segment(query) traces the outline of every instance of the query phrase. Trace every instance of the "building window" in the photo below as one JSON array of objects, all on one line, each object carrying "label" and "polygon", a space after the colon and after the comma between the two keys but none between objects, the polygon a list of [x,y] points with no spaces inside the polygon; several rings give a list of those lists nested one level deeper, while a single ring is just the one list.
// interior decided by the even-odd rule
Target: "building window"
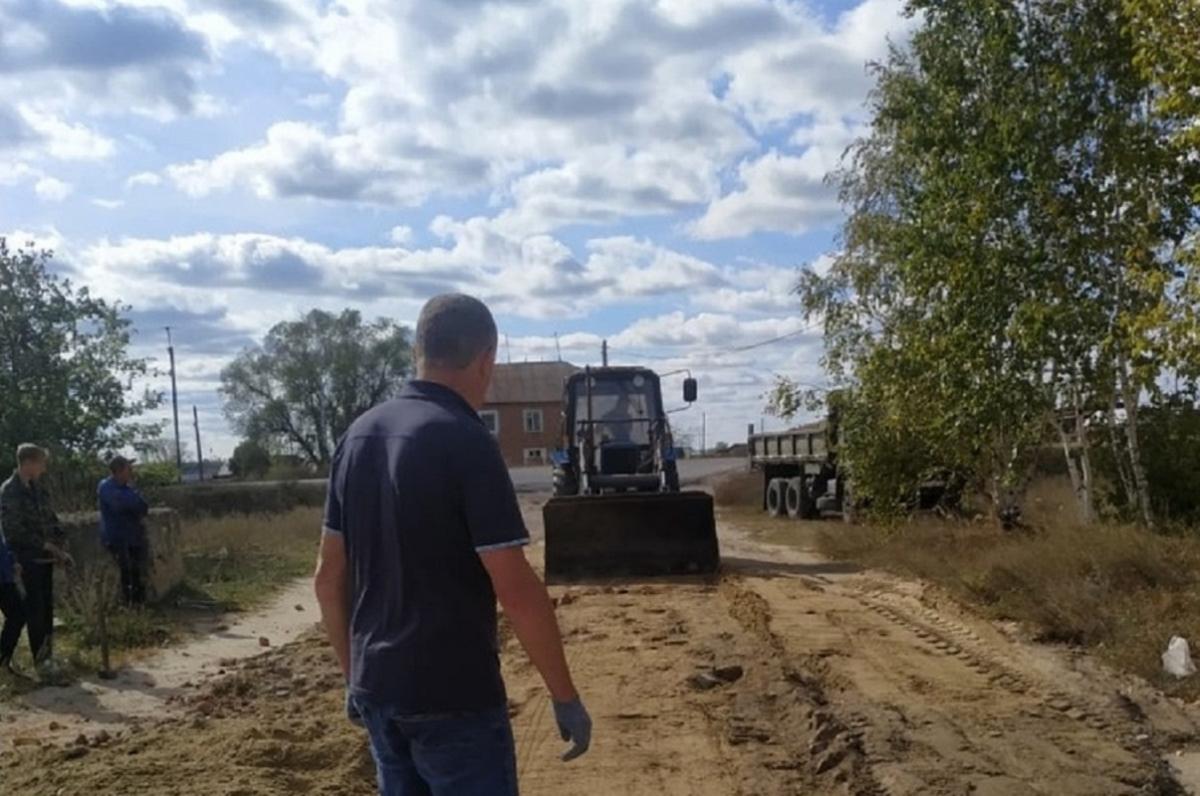
[{"label": "building window", "polygon": [[498,435],[500,428],[500,422],[498,412],[494,410],[483,410],[478,413],[485,426],[491,434]]},{"label": "building window", "polygon": [[540,409],[524,409],[524,428],[526,433],[542,433],[544,428],[544,422],[543,411]]},{"label": "building window", "polygon": [[524,464],[527,466],[544,465],[546,462],[546,448],[528,448],[524,450]]}]

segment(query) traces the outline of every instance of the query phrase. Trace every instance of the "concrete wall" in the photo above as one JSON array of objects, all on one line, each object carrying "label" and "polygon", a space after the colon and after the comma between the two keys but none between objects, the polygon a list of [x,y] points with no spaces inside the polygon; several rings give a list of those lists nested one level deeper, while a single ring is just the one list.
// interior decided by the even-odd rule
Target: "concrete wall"
[{"label": "concrete wall", "polygon": [[[146,521],[146,526],[149,545],[149,571],[146,581],[148,596],[151,601],[161,599],[174,588],[182,583],[184,576],[183,560],[180,546],[181,540],[180,516],[176,511],[166,508],[152,509]],[[70,552],[81,568],[95,563],[110,561],[110,556],[100,545],[98,512],[65,515],[60,519],[67,534]]]}]

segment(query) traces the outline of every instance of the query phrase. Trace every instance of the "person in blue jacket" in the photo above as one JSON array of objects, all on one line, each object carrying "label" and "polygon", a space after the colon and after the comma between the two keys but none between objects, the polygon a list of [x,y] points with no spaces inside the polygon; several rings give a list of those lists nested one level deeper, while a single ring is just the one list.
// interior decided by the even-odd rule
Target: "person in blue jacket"
[{"label": "person in blue jacket", "polygon": [[0,613],[4,617],[3,627],[0,631],[0,670],[15,673],[12,667],[12,658],[26,621],[23,596],[17,584],[19,575],[16,557],[8,547],[1,526],[0,528]]},{"label": "person in blue jacket", "polygon": [[148,504],[133,486],[134,476],[134,461],[119,455],[109,461],[110,476],[100,482],[98,489],[101,543],[113,556],[120,570],[123,597],[128,605],[142,605],[145,601],[145,580],[148,552],[144,520],[149,510]]}]

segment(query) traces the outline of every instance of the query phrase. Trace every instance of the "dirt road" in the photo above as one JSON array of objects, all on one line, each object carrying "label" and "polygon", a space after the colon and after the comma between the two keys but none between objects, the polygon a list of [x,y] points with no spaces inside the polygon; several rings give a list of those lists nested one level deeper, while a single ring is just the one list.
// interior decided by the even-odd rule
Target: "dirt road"
[{"label": "dirt road", "polygon": [[[562,749],[544,692],[513,638],[506,639],[504,653],[524,794],[935,794],[1168,794],[1181,792],[1162,756],[1190,748],[1198,732],[1194,712],[1100,669],[1084,657],[1025,644],[1012,632],[975,619],[924,586],[823,561],[799,545],[785,548],[755,544],[735,516],[721,518],[725,571],[719,581],[582,585],[554,589],[572,663],[596,721],[594,749],[584,758],[566,766],[556,759]],[[314,636],[245,664],[241,671],[197,689],[156,726],[79,751],[24,746],[0,759],[1,777],[19,793],[370,793],[371,769],[363,738],[340,717],[340,689],[328,653]],[[528,502],[531,525],[537,521],[537,502]]]}]

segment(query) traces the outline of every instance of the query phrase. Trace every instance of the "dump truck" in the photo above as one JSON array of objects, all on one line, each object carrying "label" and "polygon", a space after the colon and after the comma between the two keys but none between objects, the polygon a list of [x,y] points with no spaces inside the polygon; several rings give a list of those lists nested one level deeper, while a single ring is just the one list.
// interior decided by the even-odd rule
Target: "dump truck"
[{"label": "dump truck", "polygon": [[[557,582],[601,577],[646,576],[713,573],[718,569],[719,557],[712,497],[705,492],[681,490],[675,447],[657,373],[643,367],[603,367],[577,372],[565,382],[563,396],[563,448],[552,453],[554,494],[544,507],[546,577]],[[684,380],[683,399],[687,405],[697,400],[697,382],[689,376]]]},{"label": "dump truck", "polygon": [[[861,496],[852,497],[851,481],[839,457],[840,426],[838,412],[832,411],[823,419],[783,431],[749,434],[748,443],[750,468],[762,473],[762,507],[770,516],[796,519],[851,519],[854,509],[868,506]],[[910,511],[929,510],[956,506],[961,499],[965,482],[948,470],[935,470],[926,474],[905,503]]]},{"label": "dump truck", "polygon": [[846,517],[848,503],[845,479],[841,478],[838,466],[838,426],[836,414],[827,418],[785,431],[751,434],[748,441],[750,467],[762,473],[762,506],[771,516],[798,519]]}]

